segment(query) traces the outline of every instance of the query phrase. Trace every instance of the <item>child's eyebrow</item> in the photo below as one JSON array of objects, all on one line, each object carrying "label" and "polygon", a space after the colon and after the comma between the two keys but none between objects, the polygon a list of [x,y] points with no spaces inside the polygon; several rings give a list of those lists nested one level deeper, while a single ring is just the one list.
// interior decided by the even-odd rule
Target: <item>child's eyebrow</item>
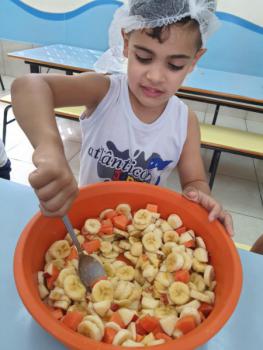
[{"label": "child's eyebrow", "polygon": [[[176,55],[172,55],[168,56],[168,58],[173,59],[190,59],[193,57],[183,54],[174,54]],[[156,54],[151,50],[146,48],[138,45],[134,45],[135,48],[146,52],[153,55]]]}]

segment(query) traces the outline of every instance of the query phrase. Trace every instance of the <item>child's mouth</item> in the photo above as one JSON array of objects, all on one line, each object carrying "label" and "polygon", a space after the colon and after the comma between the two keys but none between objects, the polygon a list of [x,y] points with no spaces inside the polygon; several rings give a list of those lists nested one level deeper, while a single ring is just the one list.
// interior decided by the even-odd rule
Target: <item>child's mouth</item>
[{"label": "child's mouth", "polygon": [[142,85],[141,87],[143,91],[144,94],[148,97],[158,97],[163,94],[163,91],[156,89],[151,87],[145,86]]}]

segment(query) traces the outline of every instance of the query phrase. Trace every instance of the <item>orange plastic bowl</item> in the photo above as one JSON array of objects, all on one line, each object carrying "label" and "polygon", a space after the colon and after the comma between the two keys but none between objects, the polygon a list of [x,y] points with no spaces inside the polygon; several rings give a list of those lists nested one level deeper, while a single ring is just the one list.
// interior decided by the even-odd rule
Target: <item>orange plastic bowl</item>
[{"label": "orange plastic bowl", "polygon": [[[239,256],[233,243],[226,233],[221,224],[217,222],[209,223],[207,212],[198,205],[187,200],[180,195],[170,190],[146,184],[130,182],[109,182],[88,186],[82,189],[69,214],[74,226],[80,228],[87,217],[95,217],[105,208],[113,208],[120,203],[129,203],[134,210],[145,207],[147,203],[157,203],[161,214],[165,218],[171,213],[178,213],[181,217],[185,226],[191,228],[204,239],[211,257],[211,262],[215,268],[217,284],[216,291],[216,301],[213,311],[205,321],[194,330],[178,339],[168,343],[152,347],[157,350],[169,350],[174,347],[178,350],[187,350],[194,349],[207,341],[219,331],[232,314],[237,304],[240,295],[242,283],[242,271]],[[85,337],[71,330],[54,319],[39,297],[37,282],[37,272],[43,268],[45,252],[54,241],[61,239],[65,234],[65,229],[60,219],[46,218],[39,213],[32,218],[23,231],[16,248],[14,259],[14,272],[17,289],[24,304],[35,320],[48,332],[70,349],[81,350],[87,349],[102,350],[123,350],[124,347],[108,345]]]}]

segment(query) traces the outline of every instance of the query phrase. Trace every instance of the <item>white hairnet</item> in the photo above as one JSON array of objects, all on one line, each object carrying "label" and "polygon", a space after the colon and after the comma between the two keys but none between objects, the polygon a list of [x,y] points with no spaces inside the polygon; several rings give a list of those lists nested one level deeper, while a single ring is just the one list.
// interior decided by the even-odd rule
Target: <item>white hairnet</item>
[{"label": "white hairnet", "polygon": [[[95,66],[97,70],[110,72],[119,71],[123,71],[123,65],[125,61],[122,55],[122,47],[123,41],[121,33],[122,28],[127,33],[136,30],[147,28],[163,27],[177,22],[186,17],[190,17],[198,22],[202,41],[202,46],[204,47],[208,37],[219,27],[219,21],[215,15],[216,5],[216,0],[126,0],[120,8],[116,10],[114,17],[109,30],[109,45],[110,49],[99,59]],[[105,69],[107,65],[108,70]],[[122,66],[120,70],[120,65]]]}]

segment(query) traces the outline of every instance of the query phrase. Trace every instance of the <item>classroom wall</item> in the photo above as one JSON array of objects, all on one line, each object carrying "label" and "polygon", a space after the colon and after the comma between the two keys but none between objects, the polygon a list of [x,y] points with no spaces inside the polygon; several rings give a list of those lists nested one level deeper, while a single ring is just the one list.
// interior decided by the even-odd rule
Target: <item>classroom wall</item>
[{"label": "classroom wall", "polygon": [[[108,26],[116,9],[121,5],[122,1],[114,0],[0,0],[0,38],[39,45],[43,45],[55,43],[62,43],[70,45],[105,50],[108,46]],[[208,52],[200,61],[199,66],[204,68],[222,70],[237,73],[254,75],[263,77],[263,65],[262,61],[263,53],[263,0],[218,0],[218,9],[217,14],[222,23],[221,27],[207,43]]]}]

